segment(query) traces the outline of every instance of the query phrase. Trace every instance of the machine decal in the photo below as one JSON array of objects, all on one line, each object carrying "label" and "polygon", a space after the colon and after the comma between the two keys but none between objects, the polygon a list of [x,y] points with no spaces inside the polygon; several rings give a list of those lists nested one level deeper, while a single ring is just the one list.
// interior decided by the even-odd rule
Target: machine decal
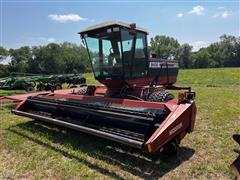
[{"label": "machine decal", "polygon": [[161,67],[161,63],[159,62],[150,62],[149,65],[150,68],[160,68]]},{"label": "machine decal", "polygon": [[164,62],[159,62],[153,61],[149,63],[149,67],[152,68],[178,68],[179,67],[178,64],[174,63],[167,63],[167,64]]},{"label": "machine decal", "polygon": [[171,136],[173,134],[183,126],[182,123],[183,122],[180,123],[172,129],[169,131],[169,135]]}]

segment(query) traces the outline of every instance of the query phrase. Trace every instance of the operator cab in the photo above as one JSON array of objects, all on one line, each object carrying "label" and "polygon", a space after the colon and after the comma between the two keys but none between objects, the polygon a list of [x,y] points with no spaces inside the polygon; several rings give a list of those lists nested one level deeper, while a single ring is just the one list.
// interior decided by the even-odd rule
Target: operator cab
[{"label": "operator cab", "polygon": [[84,30],[79,33],[81,36],[87,48],[95,77],[98,80],[122,80],[143,77],[147,76],[148,66],[147,34],[148,34],[146,30],[135,26],[137,24],[128,24],[117,21],[109,21],[107,22],[92,26]]}]

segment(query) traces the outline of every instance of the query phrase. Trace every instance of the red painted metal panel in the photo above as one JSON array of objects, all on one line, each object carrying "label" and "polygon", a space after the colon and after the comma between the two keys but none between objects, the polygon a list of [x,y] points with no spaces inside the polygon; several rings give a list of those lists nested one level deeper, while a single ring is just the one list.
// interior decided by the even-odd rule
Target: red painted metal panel
[{"label": "red painted metal panel", "polygon": [[[33,96],[40,95],[49,94],[53,93],[51,91],[48,91],[44,92],[37,92],[31,93],[21,94],[9,96],[4,96],[0,97],[0,101],[9,100],[16,102],[19,102],[27,99],[28,97]],[[70,89],[56,90],[55,93],[62,94],[67,94],[75,92],[80,89],[76,88],[73,88],[75,89]]]},{"label": "red painted metal panel", "polygon": [[[113,89],[118,89],[124,87],[125,85],[136,86],[142,87],[145,86],[149,85],[155,78],[156,77],[139,77],[141,78],[137,78],[122,80],[115,80],[111,79],[99,80],[102,84],[105,84],[108,88]],[[173,84],[176,82],[177,76],[166,76],[164,77],[160,77],[158,81],[158,85],[167,84],[168,82],[168,81]]]},{"label": "red painted metal panel", "polygon": [[171,112],[166,119],[160,126],[153,134],[146,143],[145,146],[146,151],[156,152],[157,151],[166,143],[170,140],[177,136],[182,132],[189,128],[191,121],[195,121],[195,115],[192,120],[192,113],[194,113],[195,105],[194,103],[188,104],[190,103],[185,103],[187,104],[180,104],[176,109],[176,110]]}]

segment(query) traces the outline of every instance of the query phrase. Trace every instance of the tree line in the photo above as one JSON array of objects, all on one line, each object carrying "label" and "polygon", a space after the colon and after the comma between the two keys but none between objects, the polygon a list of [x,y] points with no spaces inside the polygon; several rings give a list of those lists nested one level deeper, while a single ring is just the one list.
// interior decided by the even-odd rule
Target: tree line
[{"label": "tree line", "polygon": [[88,54],[85,48],[82,46],[67,42],[60,44],[53,43],[43,46],[32,46],[34,47],[24,46],[17,49],[11,49],[7,50],[0,46],[0,60],[7,56],[11,56],[11,62],[6,65],[0,64],[0,74],[8,74],[12,72],[24,73],[41,74],[52,74],[75,73],[82,73],[91,71],[91,67],[88,58]]},{"label": "tree line", "polygon": [[185,69],[192,68],[207,68],[230,67],[240,67],[240,37],[238,37],[227,35],[222,35],[219,42],[212,43],[207,48],[202,48],[195,52],[192,51],[193,47],[187,43],[180,45],[176,39],[170,37],[164,36],[156,36],[150,40],[150,45],[151,52],[153,52],[159,57],[166,59],[174,59],[178,60],[180,67]]},{"label": "tree line", "polygon": [[[14,72],[40,74],[51,74],[74,73],[82,73],[91,71],[91,66],[88,58],[88,54],[85,47],[67,42],[59,44],[53,43],[43,46],[32,46],[34,47],[25,46],[15,49],[6,49],[0,46],[0,62],[7,57],[11,57],[11,62],[6,65],[0,64],[0,69],[0,74],[8,74]],[[238,37],[227,35],[220,36],[220,41],[210,44],[207,48],[202,48],[195,52],[192,51],[193,47],[186,43],[181,45],[176,39],[166,36],[158,36],[158,35],[150,39],[150,53],[154,54],[158,57],[165,59],[175,59],[179,62],[180,68],[188,69],[189,68],[207,68],[230,67],[240,67],[240,37]]]}]

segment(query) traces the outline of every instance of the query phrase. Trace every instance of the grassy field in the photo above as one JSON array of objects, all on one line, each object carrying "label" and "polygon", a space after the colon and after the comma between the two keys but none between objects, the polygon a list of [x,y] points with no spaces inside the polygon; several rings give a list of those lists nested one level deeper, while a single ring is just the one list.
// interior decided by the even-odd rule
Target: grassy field
[{"label": "grassy field", "polygon": [[[198,110],[195,130],[192,134],[188,134],[182,142],[180,152],[178,156],[169,157],[162,155],[158,157],[151,157],[145,156],[139,151],[134,149],[92,136],[59,127],[43,124],[29,119],[16,116],[11,114],[10,111],[13,105],[1,105],[0,110],[0,178],[17,178],[40,179],[44,178],[59,179],[104,178],[129,179],[136,179],[140,178],[149,179],[155,178],[172,179],[187,179],[191,178],[204,179],[210,178],[219,179],[231,179],[235,177],[229,170],[229,165],[237,156],[232,150],[239,147],[234,143],[231,137],[233,133],[240,133],[240,68],[226,68],[224,69],[209,69],[181,70],[178,79],[178,84],[182,85],[191,86],[197,94],[196,102]],[[86,74],[89,83],[95,82],[91,74]]]}]

